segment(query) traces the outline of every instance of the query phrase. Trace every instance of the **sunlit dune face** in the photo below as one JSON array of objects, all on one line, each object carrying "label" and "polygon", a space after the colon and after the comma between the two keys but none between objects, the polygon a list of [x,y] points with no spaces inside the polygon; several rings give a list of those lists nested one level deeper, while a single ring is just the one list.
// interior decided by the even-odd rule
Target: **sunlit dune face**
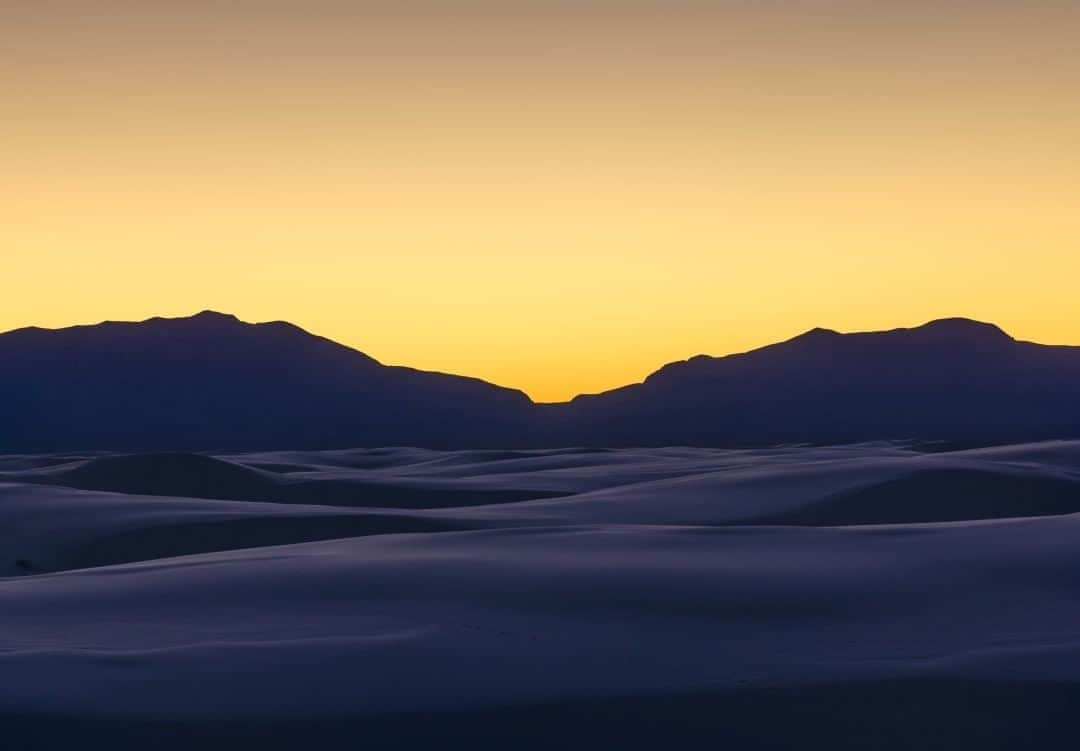
[{"label": "sunlit dune face", "polygon": [[952,314],[994,320],[1020,338],[1080,343],[1080,55],[1080,4],[1069,2],[681,1],[485,2],[177,1],[0,2],[0,252],[3,264],[0,329],[225,309],[249,320],[284,318],[364,350],[382,361],[477,375],[552,401],[637,380],[668,360],[747,349],[819,324],[843,330],[892,327]]}]

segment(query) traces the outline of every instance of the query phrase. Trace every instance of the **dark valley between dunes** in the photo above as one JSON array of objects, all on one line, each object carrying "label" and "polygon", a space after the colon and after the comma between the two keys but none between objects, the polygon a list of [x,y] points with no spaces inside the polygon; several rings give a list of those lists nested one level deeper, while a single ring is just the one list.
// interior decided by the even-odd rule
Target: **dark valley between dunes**
[{"label": "dark valley between dunes", "polygon": [[621,447],[677,445],[727,447],[804,443],[821,444],[876,440],[913,440],[985,444],[1080,436],[1080,347],[1043,345],[1015,340],[994,325],[963,319],[938,320],[916,328],[852,334],[816,329],[782,343],[727,357],[700,356],[664,366],[640,383],[558,404],[537,404],[519,391],[471,378],[384,365],[366,355],[283,322],[249,324],[225,314],[206,312],[187,318],[110,323],[56,330],[26,328],[0,335],[0,451],[321,449],[395,445],[450,449],[475,448]]}]

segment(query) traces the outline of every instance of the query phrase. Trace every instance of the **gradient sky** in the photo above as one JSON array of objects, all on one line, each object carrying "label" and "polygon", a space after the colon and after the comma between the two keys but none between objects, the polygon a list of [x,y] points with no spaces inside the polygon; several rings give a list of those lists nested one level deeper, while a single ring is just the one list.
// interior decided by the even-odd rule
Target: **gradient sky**
[{"label": "gradient sky", "polygon": [[748,349],[819,325],[845,330],[895,327],[956,314],[992,320],[1023,339],[1080,342],[1080,2],[681,0],[398,0],[394,2],[302,0],[0,0],[0,329],[225,310],[249,320],[288,319],[388,362],[476,375],[551,401],[636,381],[668,360]]}]

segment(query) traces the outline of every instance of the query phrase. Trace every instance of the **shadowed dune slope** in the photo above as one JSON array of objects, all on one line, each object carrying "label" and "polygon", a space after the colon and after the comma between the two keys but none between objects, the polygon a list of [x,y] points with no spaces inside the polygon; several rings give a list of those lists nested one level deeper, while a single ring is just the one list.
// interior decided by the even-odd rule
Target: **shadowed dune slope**
[{"label": "shadowed dune slope", "polygon": [[929,470],[840,493],[793,510],[750,520],[750,523],[807,526],[837,526],[926,523],[1060,515],[1080,512],[1080,480],[1063,477],[1049,477],[1009,474],[978,470],[942,469]]},{"label": "shadowed dune slope", "polygon": [[235,500],[263,500],[275,493],[279,485],[263,473],[236,463],[197,454],[175,453],[153,453],[134,455],[109,456],[92,459],[76,466],[42,477],[52,483],[79,489],[126,493]]},{"label": "shadowed dune slope", "polygon": [[451,519],[426,518],[419,512],[353,509],[324,506],[133,495],[77,490],[40,485],[0,484],[0,581],[5,576],[23,576],[206,553],[385,534],[445,532],[472,528],[469,524]]},{"label": "shadowed dune slope", "polygon": [[221,551],[236,550],[383,534],[426,533],[453,531],[464,527],[446,522],[389,514],[334,514],[236,518],[186,522],[174,522],[108,534],[76,547],[64,556],[56,570],[80,569]]},{"label": "shadowed dune slope", "polygon": [[532,490],[473,487],[460,483],[415,481],[387,479],[371,480],[355,477],[335,479],[302,477],[295,473],[276,473],[213,457],[183,452],[99,457],[70,468],[18,477],[22,480],[86,490],[148,495],[246,501],[258,501],[351,507],[407,508],[439,508],[502,503],[554,497],[556,493]]}]

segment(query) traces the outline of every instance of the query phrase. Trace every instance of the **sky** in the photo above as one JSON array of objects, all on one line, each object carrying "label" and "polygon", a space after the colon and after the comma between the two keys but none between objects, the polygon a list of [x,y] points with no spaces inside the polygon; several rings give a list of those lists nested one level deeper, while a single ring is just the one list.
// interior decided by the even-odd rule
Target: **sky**
[{"label": "sky", "polygon": [[351,0],[0,0],[0,329],[190,314],[209,307],[252,320],[286,319],[391,363],[478,376],[550,402],[635,382],[668,361],[745,350],[821,326],[847,331],[899,327],[956,314],[996,322],[1018,338],[1080,344],[1080,3],[990,0],[546,0]]}]

